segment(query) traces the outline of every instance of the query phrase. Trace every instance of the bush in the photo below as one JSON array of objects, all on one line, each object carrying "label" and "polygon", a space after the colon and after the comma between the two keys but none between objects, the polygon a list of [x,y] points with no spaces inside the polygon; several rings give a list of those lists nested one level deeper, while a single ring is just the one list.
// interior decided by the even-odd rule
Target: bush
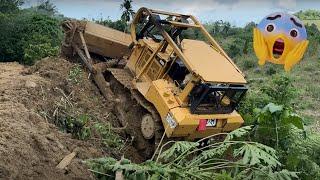
[{"label": "bush", "polygon": [[242,115],[245,120],[245,123],[248,125],[252,125],[255,120],[254,113],[254,109],[258,108],[262,108],[266,105],[271,101],[271,98],[267,95],[260,92],[262,91],[256,90],[252,90],[250,89],[247,93],[244,99],[240,104],[239,109],[240,114]]},{"label": "bush", "polygon": [[319,158],[320,150],[320,135],[318,134],[312,134],[307,136],[307,138],[296,137],[294,141],[288,148],[288,149],[286,153],[287,155],[284,159],[285,164],[288,169],[298,172],[300,172],[299,176],[300,178],[305,180],[312,179],[320,179],[320,156]]},{"label": "bush", "polygon": [[[45,57],[50,57],[57,56],[59,52],[59,48],[58,46],[54,47],[52,47],[50,43],[46,42],[47,43],[43,43],[37,42],[35,40],[35,44],[31,44],[27,45],[24,49],[24,55],[23,59],[24,59],[23,63],[26,64],[30,65],[34,64],[36,60],[39,60]],[[43,37],[41,38],[45,38],[47,37]]]},{"label": "bush", "polygon": [[227,47],[226,51],[230,57],[234,58],[234,57],[242,55],[242,40],[239,38],[235,38],[237,39],[233,40],[231,44]]},{"label": "bush", "polygon": [[265,69],[265,73],[268,75],[272,75],[276,74],[277,70],[276,69],[273,65],[268,65]]},{"label": "bush", "polygon": [[118,30],[123,32],[129,30],[129,28],[128,24],[124,21],[121,20],[113,21],[109,19],[105,20],[100,19],[102,20],[96,20],[95,22],[102,25]]},{"label": "bush", "polygon": [[256,109],[256,119],[254,131],[252,135],[252,139],[257,142],[260,142],[276,149],[278,153],[280,162],[284,164],[286,169],[296,172],[299,172],[299,179],[320,179],[320,160],[319,156],[320,152],[320,143],[319,145],[320,135],[316,134],[305,134],[303,123],[303,119],[292,111],[291,108],[271,103],[261,109]]},{"label": "bush", "polygon": [[262,109],[255,109],[256,117],[256,124],[254,136],[253,138],[258,142],[262,142],[269,146],[277,149],[286,150],[288,146],[286,145],[291,142],[289,137],[292,127],[298,128],[299,129],[304,130],[302,118],[296,114],[292,112],[292,110],[281,105],[277,105],[272,103],[270,103]]},{"label": "bush", "polygon": [[20,63],[32,65],[37,60],[49,56],[54,56],[58,55],[60,46],[62,39],[63,34],[60,25],[60,21],[51,16],[30,10],[20,10],[22,11],[13,14],[1,15],[5,17],[0,19],[0,61],[20,61]]},{"label": "bush", "polygon": [[254,61],[250,59],[247,59],[243,61],[243,68],[246,70],[250,69],[254,67],[255,67],[257,62]]},{"label": "bush", "polygon": [[261,92],[267,95],[271,98],[271,102],[278,104],[281,104],[287,106],[291,105],[292,101],[296,98],[298,92],[296,88],[294,87],[293,82],[293,80],[288,76],[283,74],[277,75],[279,74],[272,76],[271,81],[272,82],[267,83],[261,88]]},{"label": "bush", "polygon": [[254,109],[258,108],[262,108],[271,102],[276,104],[280,104],[286,106],[286,107],[290,106],[295,99],[298,93],[297,89],[293,85],[293,80],[286,75],[273,75],[270,79],[262,80],[262,84],[255,84],[256,88],[250,88],[245,97],[242,101],[239,106],[239,110],[240,114],[244,117],[246,124],[250,125],[255,119]]},{"label": "bush", "polygon": [[229,56],[233,58],[237,56],[241,55],[241,49],[237,43],[236,42],[232,42],[234,43],[230,45],[227,50]]},{"label": "bush", "polygon": [[18,11],[19,11],[19,5],[20,7],[23,3],[23,0],[0,0],[0,13],[4,13],[6,14],[10,13],[14,13]]}]

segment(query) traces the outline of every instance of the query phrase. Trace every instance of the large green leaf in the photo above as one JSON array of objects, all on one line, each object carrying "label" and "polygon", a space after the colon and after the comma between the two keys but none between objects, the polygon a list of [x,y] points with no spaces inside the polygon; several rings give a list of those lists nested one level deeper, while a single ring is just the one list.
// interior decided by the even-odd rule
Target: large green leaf
[{"label": "large green leaf", "polygon": [[274,104],[275,103],[270,103],[266,106],[265,106],[263,110],[266,111],[268,111],[272,113],[272,114],[276,112],[281,111],[283,110],[283,106]]},{"label": "large green leaf", "polygon": [[252,169],[251,171],[245,170],[239,173],[238,178],[238,179],[249,180],[255,179],[260,180],[289,180],[298,178],[297,174],[296,172],[292,172],[287,170],[275,171],[274,168],[273,168],[269,166],[260,166],[260,167]]},{"label": "large green leaf", "polygon": [[163,152],[159,155],[159,159],[161,159],[167,161],[171,159],[172,161],[172,158],[176,157],[180,154],[185,154],[190,151],[199,146],[199,143],[197,142],[179,141],[175,143],[174,143],[170,148]]},{"label": "large green leaf", "polygon": [[284,125],[291,124],[298,128],[299,129],[303,130],[304,129],[304,125],[303,124],[302,119],[299,115],[295,114],[291,113],[293,114],[290,114],[286,117],[284,118],[282,122],[283,124]]},{"label": "large green leaf", "polygon": [[229,141],[235,138],[236,137],[241,137],[249,133],[249,132],[252,128],[252,126],[246,126],[239,128],[229,133],[228,134],[225,139],[225,141]]},{"label": "large green leaf", "polygon": [[239,162],[245,165],[247,164],[251,166],[262,164],[266,164],[268,166],[276,167],[282,164],[277,160],[276,152],[274,149],[264,145],[257,143],[252,144],[246,143],[244,145],[234,151],[234,156],[237,157],[241,156],[242,158]]},{"label": "large green leaf", "polygon": [[202,152],[199,156],[199,157],[201,160],[202,161],[216,157],[221,157],[226,151],[230,146],[230,143],[224,143],[220,145],[219,146],[214,148],[208,149]]}]

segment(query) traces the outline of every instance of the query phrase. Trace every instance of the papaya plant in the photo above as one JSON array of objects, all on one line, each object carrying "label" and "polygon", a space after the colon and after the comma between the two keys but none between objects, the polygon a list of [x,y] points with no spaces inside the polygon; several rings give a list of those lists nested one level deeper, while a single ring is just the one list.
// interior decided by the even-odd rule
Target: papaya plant
[{"label": "papaya plant", "polygon": [[277,105],[273,103],[270,103],[261,109],[255,109],[256,117],[257,121],[255,123],[255,127],[253,132],[254,134],[253,138],[258,142],[262,142],[267,145],[276,149],[286,149],[287,145],[291,142],[290,133],[294,127],[300,130],[302,134],[304,131],[304,127],[303,122],[301,117],[295,113],[289,108],[282,105]]},{"label": "papaya plant", "polygon": [[[236,130],[228,134],[223,133],[213,136],[226,135],[225,141],[210,143],[205,146],[199,146],[201,142],[206,140],[207,138],[195,142],[179,141],[175,142],[171,141],[163,145],[160,149],[157,157],[140,164],[136,164],[127,159],[123,158],[119,161],[110,157],[95,159],[90,159],[85,162],[91,169],[98,179],[114,179],[118,173],[123,175],[125,179],[185,179],[189,180],[194,179],[286,179],[297,178],[297,173],[286,170],[282,170],[278,171],[277,169],[281,169],[281,164],[278,160],[275,149],[256,142],[236,140],[248,134],[251,130],[250,125]],[[174,144],[169,148],[162,152],[163,149],[170,144]]]}]

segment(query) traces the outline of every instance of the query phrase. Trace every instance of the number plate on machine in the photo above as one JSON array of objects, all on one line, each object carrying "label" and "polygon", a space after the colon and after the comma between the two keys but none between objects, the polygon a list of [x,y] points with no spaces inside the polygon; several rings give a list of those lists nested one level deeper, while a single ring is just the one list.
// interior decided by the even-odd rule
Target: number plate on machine
[{"label": "number plate on machine", "polygon": [[215,119],[210,119],[212,120],[207,120],[206,128],[207,127],[215,127],[217,124],[217,120]]},{"label": "number plate on machine", "polygon": [[177,124],[174,119],[170,113],[169,112],[166,118],[166,122],[167,121],[170,127],[170,128],[174,128],[178,125]]}]

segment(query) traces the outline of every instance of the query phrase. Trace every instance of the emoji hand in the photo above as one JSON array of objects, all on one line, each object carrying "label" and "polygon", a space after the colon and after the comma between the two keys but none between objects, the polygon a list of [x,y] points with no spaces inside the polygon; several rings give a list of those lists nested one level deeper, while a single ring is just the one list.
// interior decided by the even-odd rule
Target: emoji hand
[{"label": "emoji hand", "polygon": [[305,40],[296,45],[296,47],[290,52],[289,52],[285,60],[284,68],[286,72],[290,71],[294,65],[298,63],[302,58],[307,48],[309,41],[307,40]]},{"label": "emoji hand", "polygon": [[259,65],[264,65],[266,61],[268,54],[267,47],[263,36],[259,29],[255,28],[254,29],[254,50],[258,59],[259,59]]}]

